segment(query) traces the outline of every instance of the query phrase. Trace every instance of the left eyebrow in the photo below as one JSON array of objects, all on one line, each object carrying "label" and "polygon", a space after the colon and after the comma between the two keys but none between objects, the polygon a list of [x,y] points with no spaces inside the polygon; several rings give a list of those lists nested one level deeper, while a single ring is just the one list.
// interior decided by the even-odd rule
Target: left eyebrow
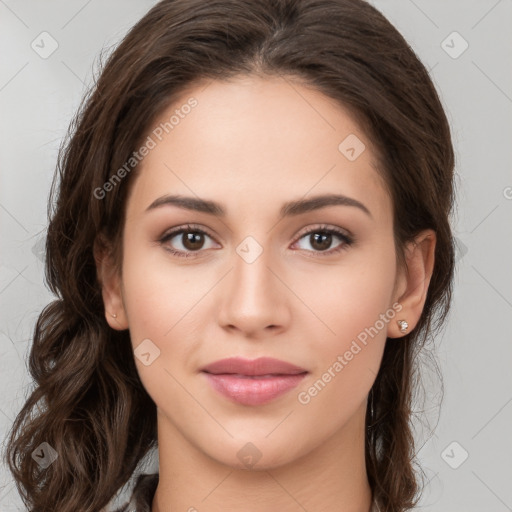
[{"label": "left eyebrow", "polygon": [[[357,200],[344,195],[329,194],[312,197],[308,199],[303,199],[287,202],[280,208],[280,217],[294,216],[330,206],[349,206],[358,208],[373,218],[371,213],[365,205]],[[226,209],[220,204],[216,202],[199,198],[181,196],[177,195],[165,195],[158,198],[149,205],[146,210],[147,211],[166,205],[173,205],[178,207],[184,209],[206,213],[219,217],[226,217]]]},{"label": "left eyebrow", "polygon": [[173,205],[183,209],[206,213],[220,217],[225,217],[226,213],[225,209],[220,204],[213,201],[198,198],[175,195],[165,195],[158,198],[149,205],[146,210],[147,211],[166,205]]},{"label": "left eyebrow", "polygon": [[343,206],[349,206],[358,208],[372,218],[372,216],[368,208],[362,203],[357,200],[347,196],[332,194],[328,194],[326,195],[315,196],[309,199],[303,199],[286,203],[282,206],[280,213],[282,217],[297,215],[312,211],[329,206],[334,206],[338,205]]}]

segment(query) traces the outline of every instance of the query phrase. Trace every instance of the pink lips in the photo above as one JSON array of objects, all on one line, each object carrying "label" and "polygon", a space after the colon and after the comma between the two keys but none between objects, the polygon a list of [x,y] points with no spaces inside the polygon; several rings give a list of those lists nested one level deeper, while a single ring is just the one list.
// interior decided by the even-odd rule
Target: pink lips
[{"label": "pink lips", "polygon": [[228,358],[217,361],[203,368],[202,372],[206,377],[210,385],[218,392],[238,403],[246,405],[259,405],[269,402],[298,385],[308,372],[304,369],[286,362],[271,358],[263,357],[253,360],[238,358]]}]

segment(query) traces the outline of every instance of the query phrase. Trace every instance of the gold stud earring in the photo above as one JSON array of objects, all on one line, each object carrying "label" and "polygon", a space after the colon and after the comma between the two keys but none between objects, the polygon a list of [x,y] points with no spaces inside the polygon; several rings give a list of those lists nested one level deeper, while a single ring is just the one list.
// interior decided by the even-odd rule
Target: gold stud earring
[{"label": "gold stud earring", "polygon": [[409,326],[408,322],[404,320],[398,320],[397,322],[400,327],[400,331],[403,333],[405,333],[407,330]]}]

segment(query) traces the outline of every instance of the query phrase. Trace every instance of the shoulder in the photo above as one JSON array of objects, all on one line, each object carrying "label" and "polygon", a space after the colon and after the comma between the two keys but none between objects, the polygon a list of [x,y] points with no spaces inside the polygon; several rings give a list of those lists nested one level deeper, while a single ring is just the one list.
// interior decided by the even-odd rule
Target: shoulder
[{"label": "shoulder", "polygon": [[142,474],[138,476],[134,487],[130,501],[114,511],[112,512],[151,512],[151,505],[158,483],[159,475],[157,472],[152,474]]}]

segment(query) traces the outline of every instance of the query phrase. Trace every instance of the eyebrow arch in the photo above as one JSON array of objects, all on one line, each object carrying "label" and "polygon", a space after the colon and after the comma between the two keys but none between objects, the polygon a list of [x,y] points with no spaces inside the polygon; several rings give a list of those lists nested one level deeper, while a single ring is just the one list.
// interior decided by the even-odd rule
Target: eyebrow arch
[{"label": "eyebrow arch", "polygon": [[[372,218],[371,213],[365,205],[354,199],[343,195],[327,194],[312,197],[308,199],[302,199],[288,202],[283,205],[280,211],[280,217],[294,216],[309,212],[326,207],[338,205],[355,207],[361,210]],[[219,217],[226,217],[226,211],[222,205],[213,201],[204,199],[177,195],[165,195],[158,198],[147,207],[146,212],[166,205],[173,205],[180,208],[210,214]]]}]

